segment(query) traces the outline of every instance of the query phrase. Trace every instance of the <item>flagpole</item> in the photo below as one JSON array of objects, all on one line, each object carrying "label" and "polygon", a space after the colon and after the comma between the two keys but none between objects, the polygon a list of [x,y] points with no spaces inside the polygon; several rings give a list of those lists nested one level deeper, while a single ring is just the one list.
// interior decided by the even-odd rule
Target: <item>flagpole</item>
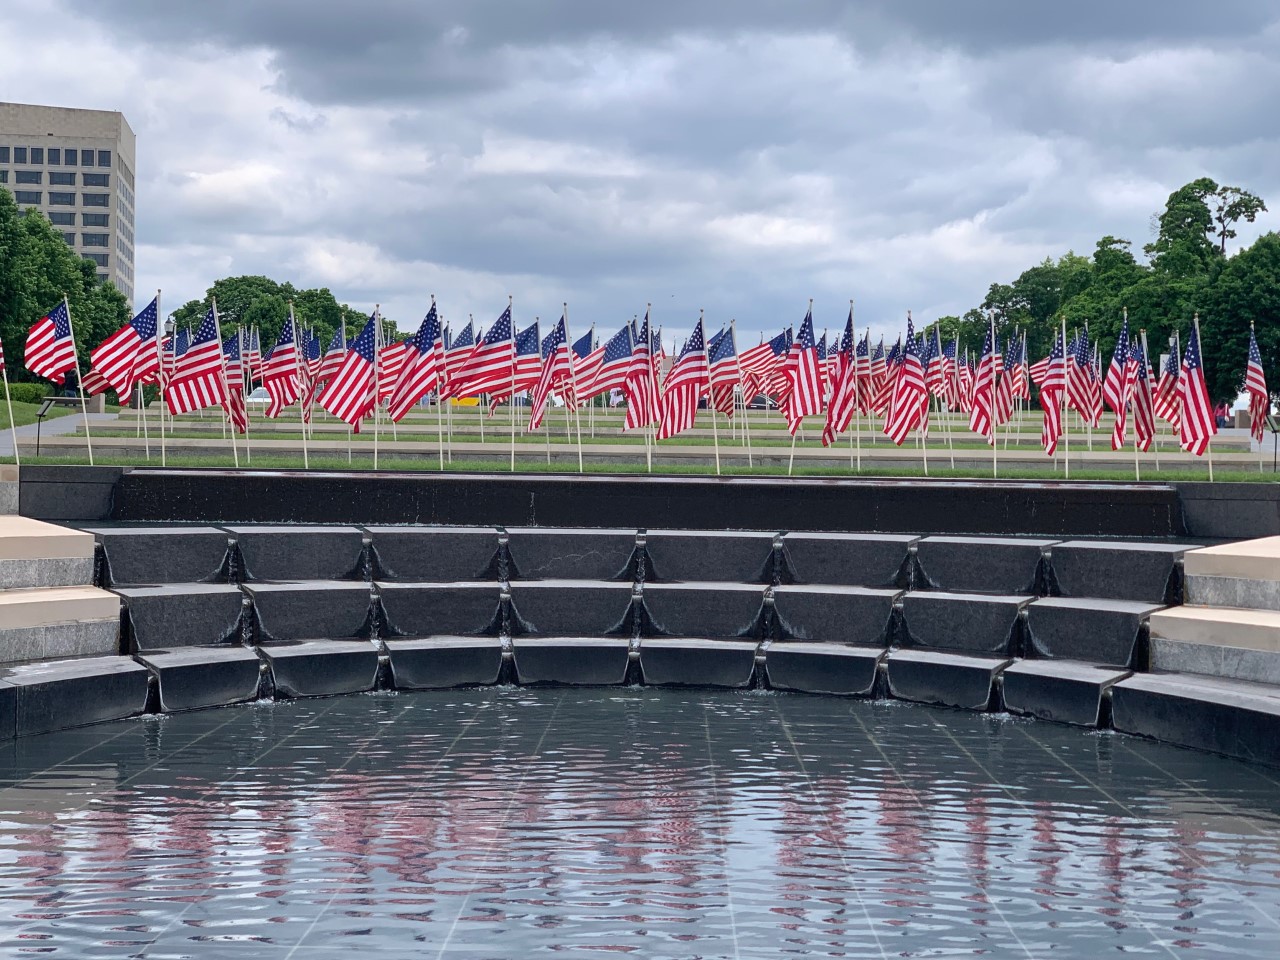
[{"label": "flagpole", "polygon": [[80,368],[77,349],[75,341],[68,299],[64,292],[64,307],[68,320],[68,330],[72,344],[77,380],[77,386],[81,404],[86,434],[86,442],[90,467],[94,465],[90,429],[87,408],[87,403],[80,374]]},{"label": "flagpole", "polygon": [[158,288],[157,293],[156,308],[157,318],[156,347],[158,368],[157,373],[157,380],[160,404],[159,410],[160,426],[160,439],[162,467],[166,465],[166,449],[164,415],[166,402],[164,394],[165,390],[164,356],[163,343],[165,338],[163,335],[166,324],[161,320],[163,316],[160,303],[161,292]]},{"label": "flagpole", "polygon": [[247,403],[247,395],[252,389],[246,390],[245,378],[247,371],[250,375],[250,386],[252,381],[249,362],[247,358],[248,348],[248,337],[245,329],[242,325],[237,331],[237,342],[241,367],[241,371],[237,387],[241,393],[245,425],[246,463],[251,465],[250,427],[250,410]]},{"label": "flagpole", "polygon": [[580,474],[584,472],[581,430],[580,405],[576,396],[576,376],[574,364],[576,359],[572,341],[569,334],[567,314],[567,302],[563,302],[563,314],[565,322],[565,334],[570,371],[569,383],[570,389],[566,398],[566,417],[569,417],[569,399],[572,398],[573,416],[576,426],[579,469]]},{"label": "flagpole", "polygon": [[[1259,459],[1258,461],[1260,473],[1264,472],[1264,467],[1262,443],[1263,442],[1259,441]],[[1252,410],[1254,405],[1251,396],[1250,405],[1250,431],[1252,435],[1254,425],[1252,415]],[[1256,340],[1254,324],[1252,320],[1250,324],[1251,339]],[[1267,405],[1264,414],[1269,413],[1270,405],[1269,396],[1266,401]]]},{"label": "flagpole", "polygon": [[[515,470],[516,419],[515,414],[516,360],[515,347],[514,319],[512,320],[511,331],[511,385],[510,394],[508,399],[511,428],[510,470],[513,474]],[[510,294],[508,311],[510,311],[513,303],[513,298]],[[539,321],[535,315],[535,324]]]},{"label": "flagpole", "polygon": [[[1200,331],[1198,312],[1193,314],[1193,322],[1198,349],[1200,355],[1201,377],[1203,378],[1205,352]],[[1214,482],[1212,450],[1212,434],[1207,438],[1206,453],[1210,482]],[[1216,419],[1214,425],[1216,432]]]},{"label": "flagpole", "polygon": [[[740,399],[742,414],[742,430],[747,451],[749,468],[753,468],[753,455],[749,428],[748,399],[742,387],[741,370],[739,365],[739,383],[734,386]],[[736,320],[731,320],[731,329],[734,340],[735,355],[737,350],[736,339]]]},{"label": "flagpole", "polygon": [[[1160,469],[1158,447],[1158,425],[1153,402],[1151,415],[1152,447],[1157,473]],[[1146,330],[1142,329],[1140,333],[1142,344],[1143,363],[1146,368],[1143,372],[1148,374],[1151,369]],[[1148,375],[1148,392],[1152,393],[1155,389]]]},{"label": "flagpole", "polygon": [[[710,377],[710,360],[705,333],[704,325],[704,357],[706,361],[708,374],[708,407],[713,429],[713,444],[715,452],[716,475],[720,477],[721,473],[720,455],[718,440],[718,428],[716,420],[716,411]],[[703,312],[700,308],[700,319],[701,321]]]},{"label": "flagpole", "polygon": [[[219,315],[216,306],[216,296],[210,296],[211,310],[214,319],[216,340],[224,393],[224,427],[230,417],[230,386],[222,344]],[[234,467],[239,468],[238,448],[235,438],[235,429],[233,423],[229,432],[233,457]]]},{"label": "flagpole", "polygon": [[6,403],[9,415],[14,452],[15,466],[20,466],[20,457],[18,447],[18,437],[16,433],[16,426],[14,418],[7,374],[7,364],[0,362],[0,375],[3,379]]},{"label": "flagpole", "polygon": [[374,358],[373,372],[374,376],[374,402],[373,406],[374,424],[373,455],[373,469],[378,470],[380,419],[380,413],[378,399],[380,388],[379,360],[381,355],[382,339],[382,319],[380,315],[380,304],[375,304],[374,315],[375,319]]},{"label": "flagpole", "polygon": [[[649,376],[651,383],[651,394],[654,407],[651,411],[653,415],[645,429],[646,442],[647,469],[650,475],[653,471],[652,464],[652,450],[657,444],[657,418],[659,400],[656,371],[654,369],[654,360],[652,348],[653,343],[651,309],[651,304],[646,302],[646,335],[648,339],[646,354],[648,358]],[[652,433],[652,444],[648,444],[648,438]],[[717,473],[718,471],[718,445],[717,447]],[[694,411],[696,417],[696,399]],[[705,345],[705,328],[704,330],[704,347]],[[702,314],[700,309],[700,320]]]},{"label": "flagpole", "polygon": [[1061,417],[1065,479],[1070,479],[1069,440],[1069,411],[1067,407],[1068,377],[1066,327],[1065,316],[1063,316],[1061,330],[1063,349],[1063,370],[1064,378],[1061,403],[1062,412]]}]

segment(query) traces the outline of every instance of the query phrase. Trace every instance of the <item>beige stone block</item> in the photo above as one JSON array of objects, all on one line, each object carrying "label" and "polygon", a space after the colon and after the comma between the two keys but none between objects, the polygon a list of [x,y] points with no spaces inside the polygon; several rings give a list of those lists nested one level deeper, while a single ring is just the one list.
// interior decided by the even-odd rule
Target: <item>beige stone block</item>
[{"label": "beige stone block", "polygon": [[1280,652],[1280,611],[1227,608],[1181,606],[1153,613],[1148,621],[1152,637],[1200,644],[1225,646],[1275,652]]},{"label": "beige stone block", "polygon": [[94,553],[94,537],[90,534],[22,516],[0,516],[0,559],[43,559],[81,557],[92,557]]},{"label": "beige stone block", "polygon": [[1184,556],[1184,571],[1187,576],[1203,576],[1230,577],[1257,580],[1280,580],[1280,535],[1203,548],[1187,552]]},{"label": "beige stone block", "polygon": [[94,587],[78,586],[4,591],[0,593],[0,630],[18,629],[52,624],[115,618],[119,616],[120,600],[117,595]]}]

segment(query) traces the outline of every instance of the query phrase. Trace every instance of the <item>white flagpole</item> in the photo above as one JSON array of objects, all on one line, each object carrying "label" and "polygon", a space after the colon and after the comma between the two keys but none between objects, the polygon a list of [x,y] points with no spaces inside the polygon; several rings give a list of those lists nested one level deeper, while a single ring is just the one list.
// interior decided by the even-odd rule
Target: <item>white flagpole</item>
[{"label": "white flagpole", "polygon": [[145,396],[142,385],[140,382],[137,387],[138,406],[144,441],[146,460],[150,462],[149,431],[148,433],[145,405]]},{"label": "white flagpole", "polygon": [[[1200,354],[1201,370],[1201,375],[1203,378],[1205,352],[1202,338],[1200,334],[1200,329],[1198,312],[1193,314],[1193,322],[1198,349]],[[1206,448],[1206,453],[1210,483],[1214,480],[1212,449],[1212,435],[1209,436]]]},{"label": "white flagpole", "polygon": [[299,409],[300,425],[304,458],[304,469],[309,469],[309,454],[307,442],[307,431],[304,416],[304,401],[305,385],[308,378],[305,355],[301,349],[299,331],[294,312],[293,301],[290,299],[288,308],[289,312],[289,323],[291,327],[293,339],[293,347],[295,355],[296,378],[299,390]]},{"label": "white flagpole", "polygon": [[16,426],[14,418],[7,374],[7,364],[0,363],[0,375],[3,379],[3,383],[5,391],[5,396],[10,422],[15,462],[15,466],[20,466],[20,459],[18,447],[18,437],[16,433]]},{"label": "white flagpole", "polygon": [[[703,328],[704,336],[704,357],[707,365],[708,375],[708,407],[713,429],[713,443],[715,454],[716,475],[721,476],[720,454],[718,440],[718,428],[716,420],[716,411],[710,379],[710,360],[704,324]],[[700,322],[704,311],[700,309]],[[695,402],[695,414],[696,412],[696,400]]]},{"label": "white flagpole", "polygon": [[[516,432],[515,399],[516,375],[515,333],[514,318],[511,322],[511,386],[508,401],[511,426],[510,440],[511,444],[510,455],[510,472],[514,473],[515,469]],[[509,305],[508,309],[510,312],[513,302],[513,297],[509,294]]]},{"label": "white flagpole", "polygon": [[[646,438],[646,452],[648,473],[652,473],[652,448],[656,447],[658,427],[657,419],[659,400],[656,373],[654,369],[653,344],[651,308],[651,304],[646,302],[646,329],[645,333],[648,338],[646,354],[648,356],[649,374],[652,390],[652,398],[655,406],[653,412],[654,416],[644,431]],[[647,441],[652,432],[652,445]],[[718,471],[718,446],[717,448],[717,473]],[[695,419],[697,401],[695,399]],[[704,346],[705,344],[705,327],[704,329]],[[700,320],[703,313],[700,309]]]},{"label": "white flagpole", "polygon": [[245,378],[247,373],[251,374],[248,382],[252,383],[251,373],[247,357],[248,339],[245,328],[241,326],[237,331],[237,342],[241,367],[241,371],[236,387],[241,392],[245,421],[245,436],[246,462],[251,465],[250,426],[250,410],[247,400],[247,394],[252,390],[246,390]]},{"label": "white flagpole", "polygon": [[[159,387],[159,395],[160,437],[162,466],[166,466],[165,413],[166,400],[165,395],[166,384],[164,364],[163,335],[166,324],[162,320],[163,315],[160,305],[161,290],[157,290],[157,326],[156,347],[158,363],[157,380]],[[176,327],[173,336],[176,337]]]},{"label": "white flagpole", "polygon": [[68,320],[68,329],[71,338],[77,376],[77,383],[86,433],[86,442],[88,454],[89,466],[94,464],[90,429],[87,411],[87,403],[84,392],[81,378],[77,347],[76,347],[69,305],[66,294],[64,292],[64,307]]},{"label": "white flagpole", "polygon": [[378,397],[380,388],[379,371],[379,362],[381,358],[382,322],[380,315],[380,305],[375,303],[374,319],[375,323],[374,358],[373,370],[374,378],[374,402],[373,406],[374,422],[373,457],[373,469],[378,470],[380,415]]},{"label": "white flagpole", "polygon": [[[222,378],[222,383],[225,403],[223,421],[225,426],[229,418],[230,398],[230,384],[227,371],[220,330],[220,322],[216,304],[216,297],[211,297],[211,305],[215,326],[215,334]],[[233,423],[229,432],[234,464],[237,469],[239,466],[238,449],[235,437],[235,429]]]},{"label": "white flagpole", "polygon": [[1065,478],[1069,480],[1070,474],[1069,441],[1069,410],[1067,406],[1068,382],[1069,371],[1067,358],[1066,321],[1063,316],[1061,331],[1063,350],[1063,366],[1064,382],[1062,390],[1061,411],[1061,422]]},{"label": "white flagpole", "polygon": [[[1158,447],[1158,424],[1153,402],[1151,415],[1152,437],[1152,447],[1157,473],[1160,469]],[[1151,367],[1147,341],[1146,330],[1142,329],[1140,333],[1142,344],[1143,363],[1146,367],[1145,373],[1150,373]],[[1154,393],[1154,385],[1148,375],[1148,393]],[[1159,366],[1158,360],[1156,366]]]},{"label": "white flagpole", "polygon": [[[566,416],[568,417],[569,398],[572,397],[573,403],[573,415],[576,425],[579,470],[580,474],[584,472],[582,440],[581,431],[580,405],[576,396],[576,375],[574,366],[576,358],[569,333],[569,326],[567,316],[567,302],[563,302],[563,314],[565,321],[565,332],[570,370],[570,376],[569,380],[571,388],[566,398]],[[593,343],[594,337],[588,342]]]},{"label": "white flagpole", "polygon": [[[739,366],[739,381],[735,388],[740,399],[742,414],[742,432],[747,451],[749,468],[753,466],[753,454],[749,429],[748,399],[743,388],[744,384],[741,378],[741,370]],[[735,354],[737,349],[736,342],[736,320],[731,320],[731,328],[734,338]]]}]

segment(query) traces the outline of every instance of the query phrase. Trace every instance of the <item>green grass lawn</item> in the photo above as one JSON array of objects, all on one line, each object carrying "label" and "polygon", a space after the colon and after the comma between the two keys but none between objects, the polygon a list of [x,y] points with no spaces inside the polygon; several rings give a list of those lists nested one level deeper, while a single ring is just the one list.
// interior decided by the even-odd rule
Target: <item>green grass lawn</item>
[{"label": "green grass lawn", "polygon": [[[36,413],[40,405],[36,404],[14,402],[12,406],[13,412],[13,425],[22,426],[35,423],[37,419]],[[81,413],[79,407],[57,405],[50,409],[45,419],[53,419]],[[11,426],[8,407],[0,397],[0,429],[7,429]]]},{"label": "green grass lawn", "polygon": [[[847,477],[922,478],[925,472],[917,465],[866,467],[856,474],[846,467],[796,466],[792,475],[803,477]],[[312,470],[372,470],[372,451],[360,450],[354,457],[312,456],[309,461]],[[446,465],[446,473],[509,473],[510,460],[455,459]],[[439,472],[439,463],[433,459],[407,459],[386,455],[379,458],[380,471]],[[178,467],[232,468],[234,458],[229,454],[202,456],[178,455],[167,457],[167,465]],[[1207,480],[1206,470],[1179,469],[1154,470],[1154,466],[1143,463],[1143,479],[1156,482]],[[302,469],[302,458],[296,455],[284,456],[255,455],[249,463],[241,450],[240,466],[264,469]],[[1215,470],[1215,482],[1276,482],[1280,476],[1265,470]],[[1133,470],[1072,470],[1071,482],[1107,481],[1132,482]],[[1047,466],[1043,469],[1015,468],[1000,471],[1000,479],[1064,481],[1063,474]],[[691,464],[665,465],[654,465],[653,476],[714,476],[714,465]],[[568,474],[577,473],[575,464],[563,462],[548,464],[534,460],[519,460],[515,472]],[[930,466],[930,478],[991,479],[990,470]],[[722,476],[785,476],[788,472],[784,466],[724,466]],[[586,464],[583,472],[593,474],[635,475],[647,473],[645,464]],[[151,463],[131,457],[94,456],[96,465],[141,465],[160,466],[159,448],[154,445]],[[87,464],[84,455],[25,457],[24,463],[49,464]],[[13,458],[0,458],[9,463]]]}]

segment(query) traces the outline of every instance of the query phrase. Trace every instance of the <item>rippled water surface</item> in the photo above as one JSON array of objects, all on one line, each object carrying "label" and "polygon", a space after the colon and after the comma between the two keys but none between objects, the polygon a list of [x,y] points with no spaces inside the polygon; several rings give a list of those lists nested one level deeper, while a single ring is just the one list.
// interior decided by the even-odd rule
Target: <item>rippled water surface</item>
[{"label": "rippled water surface", "polygon": [[1118,736],[931,708],[760,693],[496,689],[273,703],[132,721],[18,741],[0,747],[0,955],[75,957],[605,957],[1097,957],[1119,953],[1161,957],[1280,957],[1280,777],[1276,772]]}]

